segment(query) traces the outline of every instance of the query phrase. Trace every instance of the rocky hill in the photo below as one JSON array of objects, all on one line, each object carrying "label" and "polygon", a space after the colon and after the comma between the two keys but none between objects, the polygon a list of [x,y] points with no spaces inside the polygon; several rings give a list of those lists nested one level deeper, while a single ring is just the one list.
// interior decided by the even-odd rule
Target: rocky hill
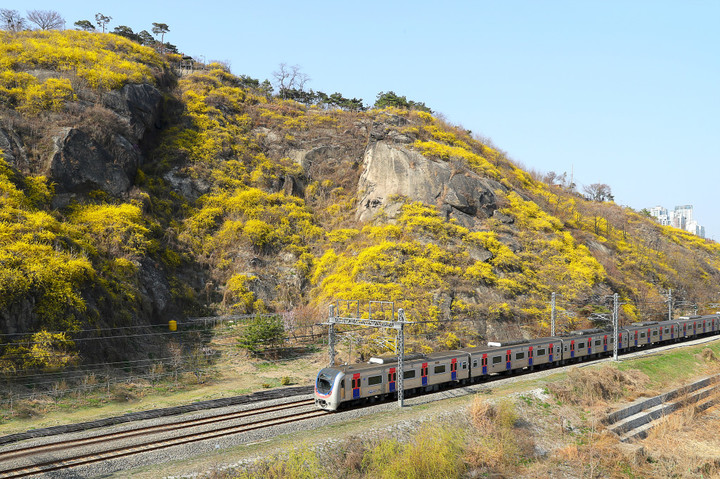
[{"label": "rocky hill", "polygon": [[[0,33],[0,148],[5,156],[0,166],[0,332],[29,336],[40,332],[160,324],[189,315],[291,311],[291,326],[299,328],[322,320],[329,302],[339,299],[395,301],[415,322],[410,347],[417,350],[455,347],[490,339],[547,334],[550,293],[559,293],[559,308],[575,314],[561,317],[562,329],[585,325],[594,313],[609,311],[605,296],[618,292],[623,300],[623,321],[660,319],[667,310],[662,293],[672,287],[678,299],[703,305],[715,298],[720,272],[720,245],[661,225],[630,209],[584,199],[572,189],[547,183],[518,167],[493,145],[424,111],[392,108],[349,111],[279,99],[260,89],[256,80],[234,76],[219,63],[179,78],[175,72],[180,56],[162,56],[117,35],[68,31]],[[124,357],[145,354],[145,339],[95,350],[80,343],[63,345],[86,356]],[[32,358],[31,352],[8,346],[1,356],[4,369],[19,367]]]}]

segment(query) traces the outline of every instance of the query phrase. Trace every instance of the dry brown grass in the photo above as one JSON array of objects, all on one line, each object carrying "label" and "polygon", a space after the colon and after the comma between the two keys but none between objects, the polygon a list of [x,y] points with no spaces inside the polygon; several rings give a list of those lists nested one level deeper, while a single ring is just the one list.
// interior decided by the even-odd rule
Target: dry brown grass
[{"label": "dry brown grass", "polygon": [[569,370],[565,380],[549,384],[548,388],[552,394],[562,401],[581,406],[599,405],[603,403],[614,402],[624,398],[628,399],[634,396],[648,393],[645,388],[649,382],[648,376],[642,372],[635,370],[622,371],[610,366],[605,366],[601,368],[579,368],[575,367]]},{"label": "dry brown grass", "polygon": [[709,348],[704,348],[700,354],[700,356],[705,362],[709,364],[713,364],[717,365],[720,361],[715,354],[714,351]]},{"label": "dry brown grass", "polygon": [[[656,425],[649,431],[648,436],[643,442],[644,447],[651,452],[651,461],[655,474],[671,477],[720,477],[720,438],[715,432],[720,426],[720,412],[715,408],[700,413],[694,406],[689,405],[676,412],[658,420]],[[715,393],[715,399],[720,398],[720,393]]]},{"label": "dry brown grass", "polygon": [[534,442],[530,433],[521,425],[519,416],[513,403],[509,400],[503,400],[496,404],[491,403],[480,397],[476,397],[469,409],[470,421],[475,430],[471,434],[471,439],[464,454],[464,461],[472,468],[481,473],[501,474],[513,476],[518,471],[521,465],[534,457]]}]

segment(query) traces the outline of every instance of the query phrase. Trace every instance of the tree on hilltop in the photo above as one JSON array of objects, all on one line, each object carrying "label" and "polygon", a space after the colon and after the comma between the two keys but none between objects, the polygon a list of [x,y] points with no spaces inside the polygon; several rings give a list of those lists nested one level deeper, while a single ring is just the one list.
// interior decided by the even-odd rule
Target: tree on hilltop
[{"label": "tree on hilltop", "polygon": [[164,34],[168,32],[169,32],[169,26],[166,24],[153,22],[152,25],[153,25],[152,30],[153,34],[161,36],[160,40],[160,44],[164,46]]},{"label": "tree on hilltop", "polygon": [[601,202],[606,201],[614,201],[614,197],[612,194],[610,186],[606,184],[595,183],[590,185],[583,186],[583,191],[587,194],[587,198],[593,201]]},{"label": "tree on hilltop", "polygon": [[88,20],[79,20],[74,23],[75,27],[79,30],[90,31],[95,31],[95,28],[93,24]]},{"label": "tree on hilltop", "polygon": [[289,94],[293,94],[293,90],[300,92],[304,91],[305,84],[310,80],[310,77],[301,71],[299,65],[289,66],[285,63],[281,63],[277,71],[273,72],[272,74],[275,79],[279,96],[284,99],[288,98]]},{"label": "tree on hilltop", "polygon": [[143,45],[150,46],[154,44],[155,40],[153,36],[146,30],[143,30],[137,34],[141,44]]},{"label": "tree on hilltop", "polygon": [[142,43],[139,35],[133,32],[132,28],[124,25],[120,25],[122,26],[115,27],[111,33],[130,39],[130,40],[138,43]]},{"label": "tree on hilltop", "polygon": [[45,30],[58,29],[64,26],[65,22],[64,18],[57,11],[51,10],[33,10],[28,12],[27,18],[30,22],[35,24],[41,30]]},{"label": "tree on hilltop", "polygon": [[424,102],[416,102],[408,99],[404,96],[400,96],[392,91],[386,92],[382,92],[378,93],[376,102],[375,102],[374,107],[379,109],[389,107],[418,110],[432,113],[432,110],[425,105]]},{"label": "tree on hilltop", "polygon": [[103,15],[102,13],[96,13],[95,15],[95,19],[98,26],[102,28],[102,32],[105,33],[105,28],[112,18],[113,17]]},{"label": "tree on hilltop", "polygon": [[27,29],[27,24],[25,18],[21,16],[17,10],[4,9],[0,9],[0,22],[2,25],[2,29],[12,32],[17,32]]}]

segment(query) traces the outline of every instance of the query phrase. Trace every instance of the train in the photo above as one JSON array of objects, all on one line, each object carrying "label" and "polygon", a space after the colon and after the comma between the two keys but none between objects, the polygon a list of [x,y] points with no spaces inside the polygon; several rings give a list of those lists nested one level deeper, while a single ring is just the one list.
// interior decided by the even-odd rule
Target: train
[{"label": "train", "polygon": [[[615,337],[612,330],[596,329],[586,329],[559,336],[500,342],[489,342],[484,346],[437,352],[429,354],[409,354],[404,356],[403,369],[403,384],[404,394],[430,392],[454,385],[470,384],[503,374],[507,375],[538,368],[549,368],[613,355]],[[315,406],[331,412],[353,404],[397,397],[398,362],[396,356],[372,357],[368,363],[340,365],[321,369],[317,375],[314,388]],[[712,315],[682,316],[673,320],[634,323],[618,329],[618,353],[626,353],[655,345],[684,341],[720,333],[720,312]]]}]

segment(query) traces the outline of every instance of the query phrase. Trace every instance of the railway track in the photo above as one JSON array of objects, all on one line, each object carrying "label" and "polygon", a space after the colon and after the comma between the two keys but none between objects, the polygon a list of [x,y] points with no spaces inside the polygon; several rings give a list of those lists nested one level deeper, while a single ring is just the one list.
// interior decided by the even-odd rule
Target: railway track
[{"label": "railway track", "polygon": [[329,413],[314,408],[312,398],[277,405],[241,411],[224,413],[198,418],[177,419],[161,424],[145,426],[73,439],[48,442],[31,446],[9,447],[0,450],[0,479],[36,477],[44,474],[121,458],[128,456],[222,437],[280,425],[324,415]]}]

